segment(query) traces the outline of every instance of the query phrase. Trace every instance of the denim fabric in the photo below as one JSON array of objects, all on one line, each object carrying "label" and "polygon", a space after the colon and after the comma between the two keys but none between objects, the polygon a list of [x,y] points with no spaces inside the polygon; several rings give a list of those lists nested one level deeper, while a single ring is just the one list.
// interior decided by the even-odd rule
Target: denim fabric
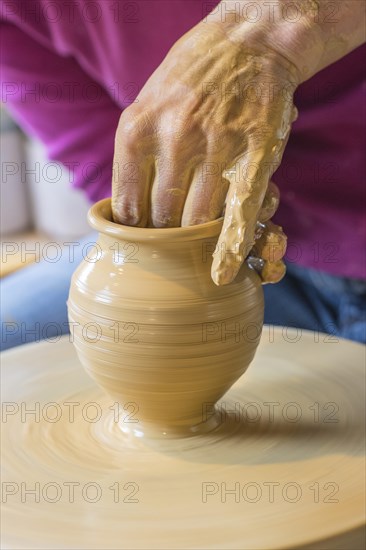
[{"label": "denim fabric", "polygon": [[88,245],[94,246],[96,234],[92,234],[75,242],[75,246],[70,245],[65,248],[57,261],[44,260],[26,267],[2,279],[1,284],[1,351],[26,343],[43,340],[56,341],[64,334],[69,332],[66,306],[72,274],[84,256],[90,257],[91,251]]},{"label": "denim fabric", "polygon": [[[267,324],[281,325],[319,331],[365,343],[366,339],[366,282],[331,276],[321,272],[289,264],[286,277],[279,284],[263,286],[266,301],[265,320]],[[32,265],[4,278],[1,287],[1,349],[5,350],[25,343],[47,339],[54,342],[68,331],[67,312],[66,303],[68,295],[71,275],[88,249],[88,243],[94,243],[95,233],[80,241],[74,248],[74,255],[68,249],[57,262],[44,261]]]},{"label": "denim fabric", "polygon": [[360,342],[366,344],[366,281],[338,277],[319,271],[302,267],[288,263],[286,276],[280,283],[264,286],[265,300],[265,323],[270,324],[288,326],[318,331]]}]

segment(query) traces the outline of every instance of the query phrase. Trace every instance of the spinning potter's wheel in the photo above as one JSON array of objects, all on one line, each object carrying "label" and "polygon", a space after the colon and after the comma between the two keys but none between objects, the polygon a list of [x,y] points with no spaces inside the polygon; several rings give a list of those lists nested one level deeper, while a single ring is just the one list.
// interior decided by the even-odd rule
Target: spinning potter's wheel
[{"label": "spinning potter's wheel", "polygon": [[[265,328],[255,360],[247,372],[219,403],[220,426],[210,433],[188,438],[162,441],[133,437],[123,431],[125,425],[139,419],[136,404],[128,404],[119,411],[85,374],[68,339],[55,343],[31,344],[3,355],[3,461],[3,548],[163,549],[214,548],[230,549],[361,548],[364,508],[364,346],[312,333]],[[212,414],[208,403],[204,415]]]}]

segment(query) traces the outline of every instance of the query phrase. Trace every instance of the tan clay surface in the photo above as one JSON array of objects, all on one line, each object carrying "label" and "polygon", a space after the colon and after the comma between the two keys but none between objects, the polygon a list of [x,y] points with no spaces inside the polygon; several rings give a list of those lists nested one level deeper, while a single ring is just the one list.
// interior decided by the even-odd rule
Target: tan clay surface
[{"label": "tan clay surface", "polygon": [[85,259],[73,275],[68,304],[69,319],[72,324],[75,344],[80,360],[90,375],[119,403],[137,402],[139,412],[139,430],[169,434],[207,430],[207,426],[202,424],[202,408],[205,403],[215,403],[247,369],[253,357],[261,335],[263,316],[263,297],[261,281],[255,271],[244,265],[234,283],[229,286],[217,287],[211,279],[212,256],[222,225],[222,220],[191,227],[162,229],[126,227],[112,222],[110,199],[94,204],[88,216],[93,228],[100,232],[94,256]]},{"label": "tan clay surface", "polygon": [[[122,410],[119,423],[115,417],[115,406],[84,372],[67,337],[56,343],[31,344],[4,354],[2,363],[3,398],[7,413],[2,424],[3,476],[3,548],[123,549],[294,549],[305,545],[309,548],[362,548],[361,531],[365,513],[364,484],[364,407],[365,397],[364,346],[322,335],[265,328],[257,354],[249,370],[229,391],[218,404],[223,417],[221,426],[210,433],[181,439],[155,440],[132,437],[120,430],[127,422],[138,418],[131,408]],[[238,412],[225,417],[224,409]],[[35,414],[25,414],[25,408],[36,410]],[[36,488],[37,484],[36,496],[25,492]]]}]

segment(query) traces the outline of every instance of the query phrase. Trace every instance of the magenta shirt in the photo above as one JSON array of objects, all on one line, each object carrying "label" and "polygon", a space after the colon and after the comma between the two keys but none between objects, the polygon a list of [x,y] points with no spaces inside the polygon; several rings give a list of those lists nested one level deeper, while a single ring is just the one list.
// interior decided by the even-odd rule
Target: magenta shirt
[{"label": "magenta shirt", "polygon": [[[2,99],[25,130],[42,140],[46,145],[50,159],[61,161],[70,169],[72,186],[83,188],[93,201],[110,195],[114,136],[121,110],[134,101],[140,89],[177,39],[205,16],[209,7],[216,3],[199,0],[1,0],[1,63]],[[283,226],[289,238],[288,260],[335,274],[358,278],[365,278],[365,152],[364,63],[366,47],[362,46],[300,86],[294,99],[300,114],[295,124],[280,167],[273,178],[281,189],[282,201],[275,220]]]}]

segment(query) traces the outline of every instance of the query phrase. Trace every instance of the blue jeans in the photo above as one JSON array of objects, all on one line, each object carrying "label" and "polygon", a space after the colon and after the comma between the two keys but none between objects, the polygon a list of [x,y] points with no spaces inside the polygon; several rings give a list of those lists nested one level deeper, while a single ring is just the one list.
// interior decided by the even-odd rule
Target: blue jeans
[{"label": "blue jeans", "polygon": [[287,273],[283,280],[276,284],[264,286],[265,302],[265,323],[270,324],[301,328],[325,333],[359,342],[366,343],[366,281],[351,279],[329,275],[323,272],[302,267],[289,263],[287,267]]},{"label": "blue jeans", "polygon": [[[332,276],[313,270],[289,264],[286,277],[278,284],[264,286],[265,300],[265,323],[270,324],[288,326],[324,332],[337,336],[366,343],[366,282]],[[70,247],[62,253],[57,262],[45,261],[31,265],[3,279],[1,286],[1,349],[5,350],[22,344],[41,340],[56,341],[68,331],[67,310],[66,305],[69,289],[71,275],[88,250],[88,244],[92,245],[95,238],[94,234],[79,242],[71,251]]]},{"label": "blue jeans", "polygon": [[71,276],[83,257],[91,253],[88,245],[93,246],[97,235],[93,233],[82,239],[66,246],[54,260],[49,253],[50,258],[23,268],[1,280],[1,351],[26,343],[44,340],[57,341],[64,334],[69,332],[66,303],[68,298]]}]

